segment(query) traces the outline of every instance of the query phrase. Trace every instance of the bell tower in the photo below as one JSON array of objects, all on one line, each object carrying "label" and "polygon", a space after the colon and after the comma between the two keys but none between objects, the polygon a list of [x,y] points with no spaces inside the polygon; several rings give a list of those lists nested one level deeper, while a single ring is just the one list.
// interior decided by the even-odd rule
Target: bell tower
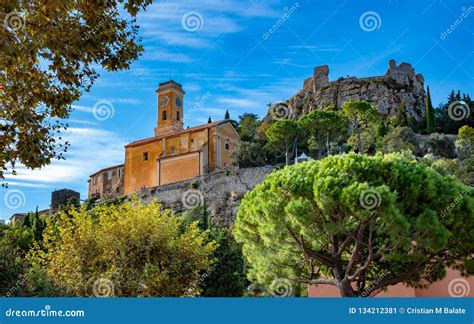
[{"label": "bell tower", "polygon": [[157,126],[155,129],[155,136],[168,135],[183,129],[183,97],[185,93],[182,87],[182,85],[172,80],[166,82],[160,83],[158,89],[156,90],[158,99],[158,117]]}]

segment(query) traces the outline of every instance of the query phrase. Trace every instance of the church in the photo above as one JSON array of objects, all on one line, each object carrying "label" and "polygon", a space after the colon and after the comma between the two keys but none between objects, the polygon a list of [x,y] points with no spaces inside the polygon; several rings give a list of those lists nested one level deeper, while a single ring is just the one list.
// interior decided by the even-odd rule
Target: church
[{"label": "church", "polygon": [[157,123],[153,137],[133,142],[125,146],[125,164],[100,170],[89,177],[89,197],[105,199],[129,194],[144,188],[154,187],[190,179],[214,171],[221,170],[235,163],[234,153],[241,138],[228,119],[184,129],[183,125],[185,92],[180,84],[171,80],[159,84],[157,91],[157,110],[158,114]]}]

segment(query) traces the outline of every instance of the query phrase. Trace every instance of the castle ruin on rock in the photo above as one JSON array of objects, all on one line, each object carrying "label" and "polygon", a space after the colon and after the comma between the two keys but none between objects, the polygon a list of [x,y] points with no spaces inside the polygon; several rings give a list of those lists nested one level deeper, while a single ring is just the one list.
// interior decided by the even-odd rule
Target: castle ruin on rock
[{"label": "castle ruin on rock", "polygon": [[335,81],[330,82],[328,77],[330,68],[326,65],[315,67],[313,76],[305,80],[303,88],[293,97],[289,101],[292,116],[297,117],[308,113],[314,110],[322,109],[331,106],[340,109],[347,100],[352,99],[366,100],[378,108],[382,116],[389,116],[394,115],[400,106],[404,106],[408,114],[414,117],[418,120],[425,115],[425,100],[424,79],[421,74],[416,74],[414,68],[408,63],[396,64],[395,60],[390,60],[388,69],[385,75],[365,78],[350,77],[340,78]]}]

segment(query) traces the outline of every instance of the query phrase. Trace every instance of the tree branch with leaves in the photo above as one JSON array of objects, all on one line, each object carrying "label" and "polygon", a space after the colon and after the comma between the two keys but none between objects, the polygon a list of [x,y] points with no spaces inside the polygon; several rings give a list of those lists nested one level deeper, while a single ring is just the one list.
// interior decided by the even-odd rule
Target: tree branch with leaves
[{"label": "tree branch with leaves", "polygon": [[0,178],[5,178],[5,172],[15,173],[15,164],[20,163],[29,168],[38,168],[48,164],[55,158],[62,159],[70,143],[62,141],[60,135],[68,126],[62,121],[68,118],[72,110],[71,105],[85,92],[89,91],[98,76],[96,69],[98,65],[110,72],[129,68],[131,62],[137,59],[143,49],[139,42],[136,20],[137,13],[151,4],[153,0],[89,1],[82,0],[68,1],[36,1],[8,0],[2,2],[2,14],[0,18],[5,22],[0,28],[0,107]]}]

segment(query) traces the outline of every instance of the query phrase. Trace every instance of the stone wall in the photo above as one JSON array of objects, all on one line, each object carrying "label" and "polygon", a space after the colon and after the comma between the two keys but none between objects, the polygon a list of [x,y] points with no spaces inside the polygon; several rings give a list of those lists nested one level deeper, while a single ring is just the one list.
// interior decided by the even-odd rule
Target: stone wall
[{"label": "stone wall", "polygon": [[137,192],[139,199],[145,203],[149,203],[155,198],[167,208],[171,208],[177,213],[197,207],[202,203],[206,207],[214,222],[220,224],[230,226],[234,221],[236,216],[237,208],[243,195],[250,190],[263,181],[266,175],[272,171],[272,167],[267,166],[260,167],[237,169],[229,171],[219,171],[200,176],[189,180],[157,187],[143,189]]},{"label": "stone wall", "polygon": [[289,101],[292,117],[298,117],[315,110],[322,109],[328,106],[332,106],[340,109],[347,100],[352,99],[366,100],[376,106],[382,115],[390,116],[395,114],[400,104],[404,105],[408,113],[418,119],[422,118],[425,114],[425,102],[424,79],[421,74],[416,74],[414,68],[408,63],[402,63],[397,66],[395,61],[391,60],[387,71],[385,75],[365,78],[347,77],[349,78],[340,78],[336,81],[330,82],[328,77],[329,73],[329,69],[327,65],[319,66],[314,68],[313,76],[305,80],[303,88],[293,97]]}]

